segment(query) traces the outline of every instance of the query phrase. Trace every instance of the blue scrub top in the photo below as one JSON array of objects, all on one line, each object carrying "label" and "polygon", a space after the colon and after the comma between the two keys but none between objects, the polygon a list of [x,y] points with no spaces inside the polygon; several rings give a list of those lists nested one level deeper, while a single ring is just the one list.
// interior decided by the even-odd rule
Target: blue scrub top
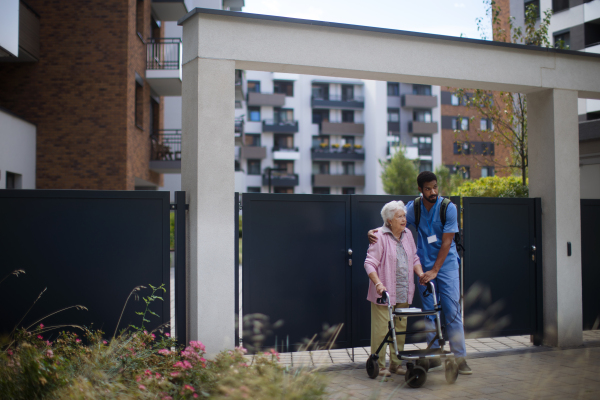
[{"label": "blue scrub top", "polygon": [[[424,272],[425,271],[431,270],[437,258],[442,242],[442,234],[459,232],[457,220],[457,210],[454,204],[450,203],[446,211],[446,223],[443,227],[440,218],[440,209],[443,198],[439,195],[436,203],[429,213],[421,200],[421,215],[419,225],[417,228],[418,235],[417,248],[417,254],[421,261]],[[448,254],[440,270],[455,269],[459,268],[459,258],[454,240],[453,240]],[[407,205],[407,211],[406,216],[408,224],[415,226],[414,201],[410,201]],[[437,236],[437,241],[429,244],[427,238],[434,234]]]}]

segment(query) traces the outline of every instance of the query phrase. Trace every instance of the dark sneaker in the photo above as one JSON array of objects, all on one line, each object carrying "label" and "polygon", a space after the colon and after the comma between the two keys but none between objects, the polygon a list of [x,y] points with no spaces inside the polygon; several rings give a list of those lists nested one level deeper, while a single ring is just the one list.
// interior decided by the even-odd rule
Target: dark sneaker
[{"label": "dark sneaker", "polygon": [[428,372],[432,372],[444,370],[443,369],[442,363],[440,358],[432,358],[434,359],[429,359],[429,367]]},{"label": "dark sneaker", "polygon": [[465,358],[458,358],[456,361],[458,365],[458,370],[459,374],[467,375],[471,375],[472,373],[472,371],[470,367],[468,366],[466,361]]}]

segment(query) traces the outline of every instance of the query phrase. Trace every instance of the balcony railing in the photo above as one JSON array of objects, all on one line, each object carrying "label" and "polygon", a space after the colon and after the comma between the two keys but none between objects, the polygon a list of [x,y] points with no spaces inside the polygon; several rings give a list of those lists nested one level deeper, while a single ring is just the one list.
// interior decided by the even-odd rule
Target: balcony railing
[{"label": "balcony railing", "polygon": [[[271,174],[271,186],[280,186],[287,187],[298,186],[299,182],[298,174],[294,174],[275,172],[273,171]],[[267,187],[269,183],[268,180],[268,174],[262,174],[262,185]]]},{"label": "balcony railing", "polygon": [[364,135],[364,123],[344,122],[335,122],[323,121],[320,125],[320,133],[323,135],[332,135],[353,136],[357,136]]},{"label": "balcony railing", "polygon": [[271,120],[263,120],[263,132],[289,133],[298,133],[298,121],[290,120],[292,121],[284,121],[269,119]]},{"label": "balcony railing", "polygon": [[286,95],[281,93],[252,92],[247,92],[247,102],[249,106],[269,106],[280,107],[285,105],[285,99]]},{"label": "balcony railing", "polygon": [[156,39],[147,39],[147,69],[152,70],[175,70],[180,69],[181,55],[181,46],[182,42],[180,38],[156,38]]},{"label": "balcony railing", "polygon": [[402,107],[413,108],[424,108],[429,109],[437,107],[437,96],[416,94],[404,94],[401,98]]},{"label": "balcony railing", "polygon": [[328,95],[321,96],[311,96],[311,103],[312,107],[317,108],[346,108],[355,109],[364,108],[364,98],[361,96]]},{"label": "balcony railing", "polygon": [[177,161],[181,160],[181,130],[160,130],[151,136],[151,161]]},{"label": "balcony railing", "polygon": [[311,156],[312,160],[365,160],[365,152],[363,148],[350,147],[348,148],[336,148],[327,146],[325,147],[317,146],[319,147],[311,147]]},{"label": "balcony railing", "polygon": [[365,175],[347,175],[341,174],[337,175],[329,174],[315,174],[312,176],[313,186],[322,187],[361,187],[365,185]]},{"label": "balcony railing", "polygon": [[235,118],[235,132],[236,136],[242,136],[244,132],[244,122],[243,118],[239,117],[237,118]]},{"label": "balcony railing", "polygon": [[408,123],[408,129],[409,133],[420,134],[432,134],[438,132],[438,127],[437,122],[426,122],[412,121]]}]

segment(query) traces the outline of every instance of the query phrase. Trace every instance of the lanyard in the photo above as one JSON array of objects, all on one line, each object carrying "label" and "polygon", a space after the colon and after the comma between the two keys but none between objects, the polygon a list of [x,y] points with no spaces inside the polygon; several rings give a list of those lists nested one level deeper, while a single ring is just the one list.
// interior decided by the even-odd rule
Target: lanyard
[{"label": "lanyard", "polygon": [[[430,218],[425,218],[425,220],[427,224],[429,236],[433,236],[432,223],[435,216],[435,211],[437,208],[439,202],[437,200],[436,203],[430,212],[431,214]],[[422,205],[425,210],[427,209],[425,207],[422,201]]]}]

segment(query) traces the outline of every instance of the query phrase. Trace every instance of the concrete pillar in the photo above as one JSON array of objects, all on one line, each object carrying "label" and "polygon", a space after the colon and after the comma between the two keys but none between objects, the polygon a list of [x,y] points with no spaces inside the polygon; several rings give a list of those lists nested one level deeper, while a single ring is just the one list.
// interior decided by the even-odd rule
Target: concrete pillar
[{"label": "concrete pillar", "polygon": [[[577,101],[577,91],[552,89],[534,93],[527,95],[529,153],[529,184],[531,197],[541,197],[542,201],[543,271],[544,343],[551,346],[562,347],[582,345],[582,301],[581,254],[579,152]],[[572,256],[567,256],[567,242],[571,242]]]},{"label": "concrete pillar", "polygon": [[194,58],[183,65],[182,122],[182,190],[186,191],[189,208],[187,224],[188,229],[187,258],[188,322],[189,340],[201,340],[206,346],[207,352],[212,355],[222,350],[234,347],[234,309],[234,108],[234,77],[235,61]]}]

